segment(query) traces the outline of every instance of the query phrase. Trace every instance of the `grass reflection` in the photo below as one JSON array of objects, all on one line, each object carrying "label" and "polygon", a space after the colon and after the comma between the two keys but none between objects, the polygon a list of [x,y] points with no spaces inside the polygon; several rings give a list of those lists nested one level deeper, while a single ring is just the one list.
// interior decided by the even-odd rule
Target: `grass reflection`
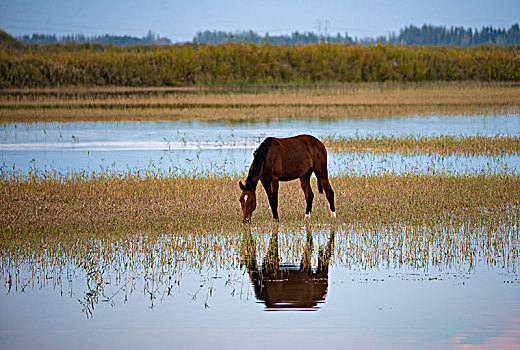
[{"label": "grass reflection", "polygon": [[[246,273],[253,289],[254,295],[269,308],[315,308],[324,299],[328,286],[329,265],[354,270],[384,269],[390,276],[398,278],[403,276],[402,271],[418,271],[426,279],[437,279],[439,271],[454,276],[471,273],[480,267],[501,271],[504,275],[517,273],[520,246],[518,225],[501,224],[493,226],[459,225],[352,225],[316,224],[305,227],[280,224],[265,227],[242,225],[238,230],[225,233],[161,234],[134,234],[87,238],[80,236],[70,238],[32,240],[16,239],[2,242],[0,264],[2,279],[7,293],[22,293],[28,290],[51,288],[78,301],[82,311],[90,318],[100,303],[106,303],[112,306],[126,302],[136,293],[148,298],[150,308],[179,292],[188,274],[200,275],[200,288],[193,292],[193,300],[209,305],[216,276],[223,275],[227,286],[240,283],[236,275]],[[279,290],[283,284],[285,291],[296,291],[282,294]]]},{"label": "grass reflection", "polygon": [[84,175],[34,174],[23,177],[4,178],[0,183],[0,270],[6,293],[22,293],[30,289],[51,288],[76,300],[85,314],[90,317],[101,303],[114,305],[128,301],[134,294],[144,294],[152,308],[166,298],[175,297],[194,273],[200,283],[189,291],[193,299],[209,307],[217,277],[231,287],[242,282],[238,275],[246,276],[246,292],[255,295],[270,308],[289,305],[285,299],[267,291],[281,279],[315,285],[298,307],[315,307],[327,290],[327,269],[332,266],[354,271],[384,269],[389,276],[400,277],[403,271],[419,271],[424,278],[438,278],[439,271],[455,276],[475,272],[481,267],[499,271],[505,275],[517,273],[519,258],[520,180],[518,176],[505,174],[456,176],[428,175],[400,175],[344,176],[332,178],[331,182],[336,192],[338,219],[330,220],[324,196],[317,196],[312,220],[303,226],[304,200],[297,182],[283,183],[280,192],[280,224],[272,221],[266,198],[260,195],[252,226],[241,224],[238,200],[238,179],[224,176],[204,177],[142,177],[138,175]]}]

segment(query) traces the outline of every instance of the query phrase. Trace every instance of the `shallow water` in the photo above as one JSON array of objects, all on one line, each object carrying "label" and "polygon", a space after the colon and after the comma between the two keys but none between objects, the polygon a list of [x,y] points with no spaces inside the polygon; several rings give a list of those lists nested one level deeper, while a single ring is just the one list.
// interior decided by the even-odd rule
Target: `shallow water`
[{"label": "shallow water", "polygon": [[[196,237],[163,236],[153,243],[133,238],[134,243],[112,241],[109,248],[106,242],[93,242],[89,253],[82,256],[48,245],[45,251],[33,251],[17,265],[15,257],[1,259],[3,284],[1,290],[0,348],[84,349],[89,348],[216,348],[229,347],[257,349],[269,346],[288,348],[316,346],[323,348],[397,348],[439,348],[454,349],[468,345],[491,349],[513,347],[520,345],[520,278],[518,270],[518,231],[496,230],[495,235],[505,239],[481,244],[489,234],[482,230],[438,232],[413,231],[410,236],[378,231],[331,231],[324,228],[313,231],[297,231],[247,234],[246,230],[237,235]],[[175,244],[188,244],[187,252],[172,249]],[[505,255],[488,259],[496,247]],[[417,236],[432,239],[425,246]],[[459,237],[446,246],[446,237]],[[332,238],[331,256],[325,256]],[[303,268],[308,260],[311,269]]]},{"label": "shallow water", "polygon": [[[347,343],[351,348],[457,348],[465,345],[493,349],[519,346],[520,340],[520,287],[517,280],[515,285],[504,283],[505,278],[489,271],[481,271],[465,277],[430,281],[428,276],[414,274],[388,277],[386,273],[374,274],[332,268],[329,273],[329,288],[320,309],[314,312],[266,312],[265,306],[255,299],[247,274],[242,270],[231,270],[215,273],[210,298],[206,298],[209,291],[199,286],[206,280],[193,270],[185,272],[180,286],[176,286],[170,295],[163,296],[162,290],[152,304],[141,283],[135,283],[135,293],[127,299],[125,294],[117,295],[114,299],[96,304],[91,317],[87,318],[79,302],[84,296],[78,291],[61,293],[49,287],[37,290],[28,288],[23,293],[13,292],[0,298],[3,316],[1,321],[0,344],[1,348],[78,349],[105,348],[213,348],[232,347],[250,349],[264,348],[268,344],[289,349],[312,346],[343,349]],[[77,279],[74,283],[85,286],[85,281]]]},{"label": "shallow water", "polygon": [[[252,161],[254,147],[245,148],[186,150],[187,149],[150,151],[142,150],[127,151],[123,150],[113,151],[16,151],[4,152],[3,163],[5,169],[13,169],[13,164],[18,171],[27,172],[33,169],[46,170],[59,170],[63,172],[97,172],[108,171],[117,173],[141,171],[141,172],[183,174],[193,175],[198,174],[220,174],[241,175],[247,172]],[[338,153],[329,152],[328,167],[330,175],[356,175],[386,173],[400,174],[409,173],[427,174],[434,173],[448,173],[459,174],[480,172],[520,174],[520,155],[489,156],[477,155],[468,156],[458,155],[409,155],[397,153],[380,154]]]},{"label": "shallow water", "polygon": [[[34,168],[69,172],[110,170],[117,172],[144,170],[190,174],[199,173],[217,173],[240,174],[246,172],[252,159],[252,152],[266,136],[285,137],[309,132],[317,137],[336,136],[346,137],[385,136],[435,136],[446,135],[473,136],[520,135],[520,117],[512,115],[501,116],[489,116],[374,118],[358,118],[331,120],[309,119],[278,119],[252,123],[207,122],[194,121],[63,123],[37,123],[5,124],[0,139],[0,160],[5,168],[27,172]],[[333,174],[368,174],[382,172],[419,172],[464,173],[484,170],[489,172],[502,171],[516,174],[520,168],[520,157],[516,155],[499,157],[477,156],[440,156],[391,154],[383,156],[375,154],[335,154],[331,152],[329,158],[329,167]]]},{"label": "shallow water", "polygon": [[[332,233],[323,225],[311,232],[312,244],[305,229],[279,232],[276,246],[271,243],[274,232],[252,231],[253,245],[248,245],[245,232],[192,235],[145,236],[137,233],[121,238],[91,239],[62,237],[59,242],[3,241],[0,258],[0,349],[183,348],[310,348],[477,348],[481,349],[518,348],[520,341],[520,294],[518,222],[504,226],[454,228],[448,225],[434,230],[337,229],[328,265],[318,251],[325,252]],[[253,150],[264,137],[309,133],[319,136],[362,136],[520,135],[519,116],[466,117],[423,117],[326,120],[274,120],[256,123],[152,122],[5,124],[0,139],[0,155],[5,169],[14,167],[24,172],[34,169],[52,169],[68,171],[134,171],[138,169],[179,173],[244,173],[251,162]],[[486,157],[353,154],[329,155],[329,168],[332,174],[467,172],[477,171],[519,173],[519,156]],[[273,246],[278,247],[278,258],[273,258]],[[253,252],[243,248],[254,246]]]}]

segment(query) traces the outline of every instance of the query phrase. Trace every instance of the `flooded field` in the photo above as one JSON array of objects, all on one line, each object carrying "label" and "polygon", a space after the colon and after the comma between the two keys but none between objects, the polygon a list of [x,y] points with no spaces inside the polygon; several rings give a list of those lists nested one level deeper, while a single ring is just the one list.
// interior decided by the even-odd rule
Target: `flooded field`
[{"label": "flooded field", "polygon": [[[520,347],[520,120],[515,86],[465,88],[449,87],[456,97],[437,89],[381,89],[333,92],[321,91],[254,94],[167,94],[150,97],[112,94],[106,96],[14,93],[0,95],[0,245],[0,349],[185,348],[285,348],[514,349]],[[280,222],[273,221],[265,192],[257,190],[258,203],[251,224],[242,224],[238,180],[243,181],[259,144],[266,136],[286,136],[309,133],[326,141],[331,184],[335,192],[337,218],[331,220],[325,196],[318,194],[314,177],[310,182],[315,194],[312,218],[304,222],[305,200],[298,181],[280,184]],[[161,113],[188,113],[189,119],[161,120]],[[250,118],[265,109],[267,118]],[[428,113],[433,109],[450,113]]]},{"label": "flooded field", "polygon": [[50,242],[41,247],[21,245],[17,253],[2,257],[2,297],[0,303],[4,316],[1,320],[0,342],[3,348],[43,348],[148,347],[208,348],[226,346],[257,349],[268,334],[273,345],[291,348],[312,344],[319,347],[344,348],[345,343],[358,348],[457,348],[461,347],[498,348],[515,348],[520,340],[520,278],[518,270],[518,230],[505,227],[490,229],[477,227],[417,228],[398,226],[375,229],[308,225],[301,229],[274,226],[269,229],[249,231],[246,227],[232,234],[179,235],[151,236],[137,234],[88,242],[79,240]]},{"label": "flooded field", "polygon": [[[329,137],[433,137],[452,135],[457,137],[472,136],[520,135],[520,118],[515,115],[496,115],[492,116],[452,116],[327,119],[276,119],[265,121],[234,123],[227,121],[216,122],[186,121],[36,123],[3,124],[0,147],[0,160],[6,169],[17,169],[24,172],[34,169],[58,170],[62,172],[94,171],[98,172],[159,171],[176,174],[206,174],[210,173],[241,174],[248,170],[254,150],[266,136],[284,137],[308,133],[320,138]],[[467,173],[482,171],[519,173],[520,159],[518,153],[500,156],[482,155],[463,156],[450,154],[434,155],[419,154],[413,155],[394,153],[383,156],[369,152],[361,153],[342,153],[329,152],[329,167],[332,174],[370,174],[383,172],[396,173],[418,172]]]}]

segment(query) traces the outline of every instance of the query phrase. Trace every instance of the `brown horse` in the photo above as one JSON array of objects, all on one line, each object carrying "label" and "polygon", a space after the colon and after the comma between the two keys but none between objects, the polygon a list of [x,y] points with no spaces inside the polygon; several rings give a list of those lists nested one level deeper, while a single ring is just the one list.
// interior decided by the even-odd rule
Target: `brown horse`
[{"label": "brown horse", "polygon": [[323,189],[330,205],[331,215],[335,219],[334,193],[328,180],[327,159],[327,151],[322,142],[310,135],[300,135],[295,137],[285,138],[279,138],[269,137],[265,139],[254,153],[254,157],[245,185],[239,182],[242,193],[240,197],[244,222],[250,221],[253,212],[256,208],[256,186],[260,180],[267,194],[274,220],[279,220],[277,209],[279,181],[291,181],[299,178],[307,204],[305,219],[309,219],[314,195],[311,188],[310,179],[312,173],[316,174],[319,193],[323,193]]}]

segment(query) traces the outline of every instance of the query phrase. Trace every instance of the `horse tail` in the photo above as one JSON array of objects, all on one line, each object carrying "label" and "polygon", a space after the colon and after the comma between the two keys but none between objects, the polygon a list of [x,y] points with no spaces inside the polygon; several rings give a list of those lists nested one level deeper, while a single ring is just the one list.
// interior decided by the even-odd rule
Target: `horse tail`
[{"label": "horse tail", "polygon": [[321,183],[320,184],[320,180],[321,179],[317,178],[317,182],[318,188],[319,193],[323,193],[323,189]]}]

